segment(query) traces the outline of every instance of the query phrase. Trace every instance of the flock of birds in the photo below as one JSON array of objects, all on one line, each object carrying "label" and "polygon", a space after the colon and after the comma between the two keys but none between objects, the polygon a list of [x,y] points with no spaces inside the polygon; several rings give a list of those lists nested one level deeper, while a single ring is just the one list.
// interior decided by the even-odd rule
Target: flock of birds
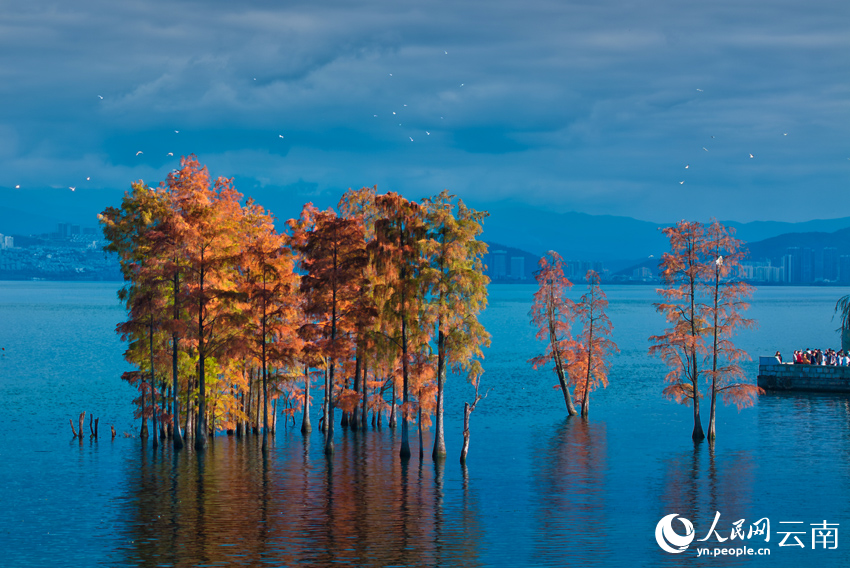
[{"label": "flock of birds", "polygon": [[[136,157],[144,155],[144,150],[138,150],[135,154]],[[68,189],[72,192],[76,191],[77,186],[68,186]],[[391,111],[393,117],[400,118],[396,111]],[[166,157],[174,157],[174,152],[167,152]],[[690,170],[690,163],[686,163],[684,167],[685,170]],[[278,134],[279,140],[284,140],[285,138],[284,134]],[[755,159],[754,153],[748,153],[749,159]],[[414,142],[414,137],[409,135],[407,137],[410,142]],[[96,95],[100,101],[104,100],[104,95]],[[428,130],[424,130],[425,136],[430,136],[431,132]],[[686,180],[682,178],[679,182],[680,185],[684,185]],[[702,151],[709,152],[707,147],[703,146]],[[696,88],[698,92],[703,93],[704,89]],[[465,84],[460,82],[459,88],[463,88]],[[379,118],[379,114],[373,114],[373,118]],[[180,130],[174,130],[174,134],[179,134]],[[399,122],[397,126],[402,127],[403,123]],[[393,73],[388,73],[389,77],[393,77]],[[86,181],[90,181],[91,177],[86,177]],[[20,183],[14,187],[20,189]],[[448,55],[448,51],[444,51],[444,55]],[[444,120],[444,116],[440,116],[440,120]],[[408,105],[404,103],[403,107],[407,107]],[[787,132],[782,135],[787,136]],[[711,136],[711,140],[716,137]],[[255,81],[258,79],[254,78],[252,79]]]},{"label": "flock of birds", "polygon": [[[754,153],[748,153],[749,159],[755,159]],[[690,165],[688,162],[684,167],[686,170],[690,169]],[[702,150],[706,152],[710,151],[703,145]],[[678,183],[683,186],[686,180],[682,180]],[[696,90],[699,92],[704,92],[704,89],[697,88]],[[783,136],[788,136],[788,132],[783,132]],[[715,140],[715,136],[711,135],[710,138]]]}]

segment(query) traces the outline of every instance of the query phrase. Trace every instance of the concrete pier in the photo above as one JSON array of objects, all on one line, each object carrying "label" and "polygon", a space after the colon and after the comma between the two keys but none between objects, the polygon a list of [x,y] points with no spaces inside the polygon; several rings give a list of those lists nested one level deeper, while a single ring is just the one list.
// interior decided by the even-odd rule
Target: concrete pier
[{"label": "concrete pier", "polygon": [[781,391],[796,391],[821,392],[850,393],[850,366],[813,365],[801,364],[780,364],[775,357],[760,357],[757,381],[758,386],[766,390]]}]

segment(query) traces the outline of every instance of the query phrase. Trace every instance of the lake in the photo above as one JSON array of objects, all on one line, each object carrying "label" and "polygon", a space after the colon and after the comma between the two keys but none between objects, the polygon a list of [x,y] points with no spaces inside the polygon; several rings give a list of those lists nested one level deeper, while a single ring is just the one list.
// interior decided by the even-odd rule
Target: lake
[{"label": "lake", "polygon": [[[463,400],[471,400],[474,390],[459,377],[451,377],[446,392],[446,435],[449,458],[442,467],[430,461],[431,437],[421,463],[416,435],[411,435],[412,460],[403,464],[398,457],[399,437],[389,429],[354,434],[336,427],[336,454],[326,460],[318,429],[305,439],[297,429],[280,428],[264,460],[257,438],[217,437],[204,454],[141,442],[132,412],[133,391],[121,381],[123,345],[113,330],[124,314],[115,296],[116,284],[0,281],[0,413],[7,427],[0,444],[0,535],[3,566],[671,566],[687,565],[846,566],[850,561],[844,530],[850,530],[850,396],[764,394],[753,408],[719,407],[716,445],[691,443],[692,410],[662,398],[664,364],[648,356],[648,336],[662,332],[666,324],[651,305],[658,297],[650,286],[608,286],[609,314],[621,352],[612,361],[609,387],[592,394],[589,422],[567,418],[554,372],[532,369],[526,361],[543,350],[528,322],[532,285],[491,285],[489,306],[481,319],[494,338],[485,358],[482,391],[490,391],[472,415],[470,452],[466,468],[459,465]],[[755,382],[758,356],[781,350],[787,360],[796,348],[839,347],[832,307],[849,288],[773,287],[756,290],[748,315],[758,320],[759,329],[740,333],[736,342],[755,359],[745,365],[748,380]],[[696,536],[686,551],[675,555],[661,550],[655,535],[661,518],[673,514],[691,522]],[[100,419],[100,440],[72,440],[68,421],[85,411]],[[752,548],[753,556],[729,557],[720,550]],[[685,536],[685,523],[672,518],[672,531]],[[737,521],[744,538],[731,539]],[[119,435],[112,441],[108,433],[112,423]],[[698,556],[700,547],[720,556]]]}]

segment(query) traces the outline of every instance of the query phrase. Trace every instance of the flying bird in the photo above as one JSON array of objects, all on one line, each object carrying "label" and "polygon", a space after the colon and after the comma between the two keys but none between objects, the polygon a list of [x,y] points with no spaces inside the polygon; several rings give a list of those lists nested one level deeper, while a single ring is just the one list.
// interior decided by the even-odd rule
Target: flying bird
[{"label": "flying bird", "polygon": [[718,257],[716,260],[716,264],[718,267],[722,266],[723,262],[723,258],[722,256],[718,256]]},{"label": "flying bird", "polygon": [[166,155],[171,157],[173,156],[173,152],[170,152]]},{"label": "flying bird", "polygon": [[179,131],[177,130],[173,131],[176,133],[174,134],[179,134]]},{"label": "flying bird", "polygon": [[702,149],[707,152],[709,150],[707,148],[703,147]]},{"label": "flying bird", "polygon": [[447,56],[447,51],[445,51],[444,52]]},{"label": "flying bird", "polygon": [[684,181],[680,181],[680,183],[679,181],[680,185],[684,184]]},{"label": "flying bird", "polygon": [[284,136],[281,134],[279,134],[279,138],[282,139],[284,139]]},{"label": "flying bird", "polygon": [[430,132],[428,131],[426,131],[426,135],[430,135]]},{"label": "flying bird", "polygon": [[90,177],[88,177],[87,176],[86,181],[90,181]]},{"label": "flying bird", "polygon": [[784,137],[785,136],[789,135],[787,133],[783,133]]},{"label": "flying bird", "polygon": [[20,185],[16,185],[15,188],[16,189],[20,189]]},{"label": "flying bird", "polygon": [[685,166],[685,169],[689,169],[689,164]]},{"label": "flying bird", "polygon": [[703,89],[701,89],[697,88],[696,90],[700,92],[703,92]]},{"label": "flying bird", "polygon": [[99,95],[98,96],[100,100],[103,100],[103,96]]},{"label": "flying bird", "polygon": [[75,191],[76,187],[70,186],[69,187],[69,188],[72,192]]},{"label": "flying bird", "polygon": [[750,153],[749,156],[751,159],[754,158],[753,154]]},{"label": "flying bird", "polygon": [[413,138],[411,137],[409,137],[410,141],[413,142]]},{"label": "flying bird", "polygon": [[136,154],[136,156],[142,155],[143,153],[142,151],[138,151]]}]

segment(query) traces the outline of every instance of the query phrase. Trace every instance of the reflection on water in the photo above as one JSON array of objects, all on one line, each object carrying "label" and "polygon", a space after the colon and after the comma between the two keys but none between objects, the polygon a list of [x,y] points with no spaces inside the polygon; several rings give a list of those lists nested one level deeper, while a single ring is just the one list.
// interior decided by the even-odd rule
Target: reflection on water
[{"label": "reflection on water", "polygon": [[138,459],[127,463],[127,494],[122,504],[120,538],[124,544],[109,561],[124,565],[155,566],[238,565],[375,566],[479,566],[481,526],[474,493],[466,473],[452,492],[446,492],[444,466],[412,460],[404,463],[396,458],[391,432],[347,432],[340,441],[332,461],[328,462],[319,444],[292,434],[264,459],[257,439],[218,438],[205,453],[141,447]]},{"label": "reflection on water", "polygon": [[605,565],[610,563],[612,543],[605,538],[610,524],[606,504],[607,435],[605,423],[595,423],[569,417],[559,424],[554,432],[536,452],[540,459],[534,482],[538,504],[535,510],[538,526],[535,532],[535,564],[558,566],[577,564],[576,557],[580,557],[582,566]]}]

